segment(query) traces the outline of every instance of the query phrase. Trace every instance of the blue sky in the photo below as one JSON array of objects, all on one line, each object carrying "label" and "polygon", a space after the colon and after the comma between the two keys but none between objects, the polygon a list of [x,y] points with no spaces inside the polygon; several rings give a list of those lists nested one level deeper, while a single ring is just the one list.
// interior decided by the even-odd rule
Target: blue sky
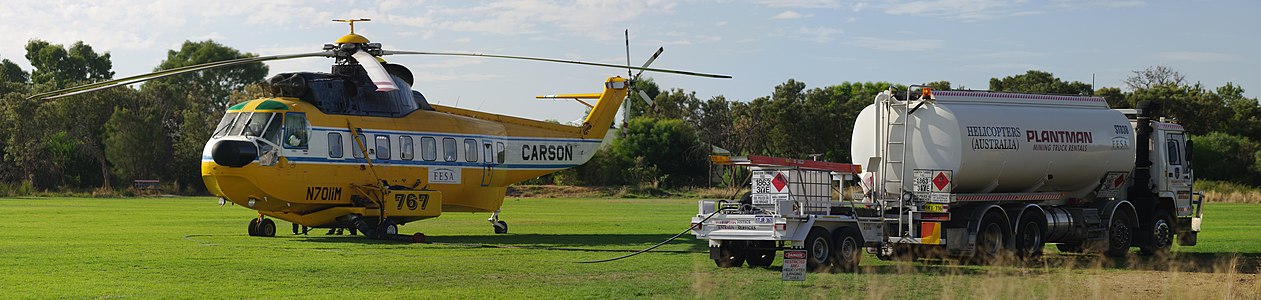
[{"label": "blue sky", "polygon": [[[816,88],[846,81],[886,81],[907,84],[944,80],[973,89],[987,89],[989,79],[1039,69],[1066,79],[1119,87],[1131,71],[1164,64],[1212,88],[1231,81],[1244,87],[1249,98],[1261,93],[1260,64],[1257,59],[1260,1],[1029,0],[1019,1],[982,0],[868,1],[817,0],[759,1],[563,1],[531,0],[506,2],[474,1],[128,1],[4,1],[0,29],[12,42],[0,45],[0,57],[13,60],[29,70],[20,41],[37,38],[64,45],[83,40],[99,51],[110,51],[118,77],[148,72],[185,40],[213,39],[236,49],[263,55],[313,52],[348,31],[345,25],[328,21],[335,18],[370,18],[374,20],[357,26],[359,33],[394,50],[474,52],[548,57],[625,64],[623,29],[630,29],[632,62],[639,65],[659,46],[667,50],[652,66],[733,75],[735,79],[707,79],[665,74],[650,74],[663,88],[684,88],[704,99],[718,95],[742,101],[771,94],[773,87],[792,77]],[[387,60],[409,66],[417,76],[417,85],[433,102],[532,118],[568,121],[579,118],[586,107],[567,101],[533,100],[534,95],[600,91],[603,78],[626,74],[624,70],[488,59],[390,56]],[[270,62],[272,73],[291,71],[328,71],[329,60],[319,59]]]}]

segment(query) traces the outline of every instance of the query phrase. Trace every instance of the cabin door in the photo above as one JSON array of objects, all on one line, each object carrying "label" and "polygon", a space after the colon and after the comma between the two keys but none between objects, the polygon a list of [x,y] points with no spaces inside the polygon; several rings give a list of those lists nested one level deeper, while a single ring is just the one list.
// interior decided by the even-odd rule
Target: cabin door
[{"label": "cabin door", "polygon": [[494,167],[498,164],[493,149],[493,142],[490,140],[482,140],[482,168],[483,172],[482,175],[481,186],[488,186],[492,183]]}]

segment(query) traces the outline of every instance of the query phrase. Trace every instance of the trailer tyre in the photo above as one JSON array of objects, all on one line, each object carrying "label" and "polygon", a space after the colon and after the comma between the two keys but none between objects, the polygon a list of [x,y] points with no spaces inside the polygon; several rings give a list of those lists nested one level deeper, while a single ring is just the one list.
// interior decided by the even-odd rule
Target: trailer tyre
[{"label": "trailer tyre", "polygon": [[831,265],[833,254],[833,241],[827,229],[819,227],[814,227],[809,232],[805,240],[805,247],[807,251],[807,266],[809,270],[819,271],[823,271]]},{"label": "trailer tyre", "polygon": [[841,272],[855,272],[858,268],[862,254],[862,249],[864,242],[862,235],[856,227],[843,227],[837,231],[833,240],[836,245],[833,256],[833,263]]},{"label": "trailer tyre", "polygon": [[994,213],[987,213],[982,219],[979,226],[976,238],[976,250],[972,260],[979,264],[993,263],[1006,254],[1008,250],[1007,243],[1011,238],[1010,227],[1001,215]]},{"label": "trailer tyre", "polygon": [[745,259],[744,249],[733,242],[729,241],[723,241],[720,246],[719,250],[720,254],[719,258],[714,259],[715,264],[719,267],[726,268],[743,266]]},{"label": "trailer tyre", "polygon": [[1133,229],[1134,223],[1131,219],[1130,215],[1125,211],[1118,209],[1112,216],[1108,231],[1107,248],[1104,253],[1107,257],[1123,257],[1128,253],[1133,241]]},{"label": "trailer tyre", "polygon": [[775,259],[776,255],[775,245],[773,241],[752,241],[747,243],[749,243],[750,247],[746,248],[746,261],[750,267],[768,267],[772,265]]},{"label": "trailer tyre", "polygon": [[1026,214],[1021,217],[1019,222],[1017,223],[1018,231],[1015,236],[1016,253],[1019,258],[1024,259],[1032,259],[1041,256],[1045,243],[1045,218],[1038,214]]},{"label": "trailer tyre", "polygon": [[1174,239],[1173,219],[1168,212],[1162,210],[1155,212],[1153,220],[1149,227],[1151,236],[1149,242],[1140,248],[1140,254],[1146,256],[1151,256],[1166,257],[1170,252]]}]

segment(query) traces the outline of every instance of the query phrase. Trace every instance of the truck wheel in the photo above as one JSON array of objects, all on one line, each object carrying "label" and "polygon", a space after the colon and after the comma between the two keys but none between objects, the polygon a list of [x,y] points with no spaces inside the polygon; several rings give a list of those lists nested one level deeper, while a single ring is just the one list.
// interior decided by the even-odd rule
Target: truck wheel
[{"label": "truck wheel", "polygon": [[1039,218],[1041,215],[1023,215],[1018,223],[1018,231],[1015,236],[1016,254],[1020,259],[1030,259],[1039,257],[1042,254],[1045,242],[1044,230],[1045,222],[1045,218]]},{"label": "truck wheel", "polygon": [[768,267],[773,264],[777,251],[775,250],[773,241],[754,241],[748,242],[750,247],[746,249],[746,261],[750,267]]},{"label": "truck wheel", "polygon": [[1174,238],[1174,234],[1172,217],[1166,212],[1161,210],[1154,213],[1154,218],[1150,226],[1150,241],[1145,245],[1140,247],[1140,254],[1146,256],[1152,256],[1165,257],[1169,254]]},{"label": "truck wheel", "polygon": [[805,240],[805,247],[807,251],[807,266],[809,270],[818,271],[822,271],[829,267],[831,263],[833,246],[833,241],[827,229],[819,227],[814,227],[809,232]]},{"label": "truck wheel", "polygon": [[834,250],[833,263],[838,269],[844,272],[855,272],[858,268],[862,253],[862,248],[864,244],[864,239],[856,227],[843,227],[837,231],[833,240],[836,245]]},{"label": "truck wheel", "polygon": [[1130,219],[1130,215],[1122,211],[1115,211],[1112,216],[1108,231],[1107,248],[1104,253],[1107,257],[1124,257],[1128,252],[1133,240],[1133,223]]},{"label": "truck wheel", "polygon": [[744,265],[745,258],[744,249],[738,246],[737,243],[729,241],[723,241],[720,246],[720,257],[714,260],[716,265],[723,268],[738,267]]},{"label": "truck wheel", "polygon": [[980,224],[976,239],[976,250],[973,259],[976,263],[982,264],[993,263],[1007,252],[1007,245],[1006,241],[1010,240],[1010,231],[1003,217],[997,214],[989,213],[984,216]]}]

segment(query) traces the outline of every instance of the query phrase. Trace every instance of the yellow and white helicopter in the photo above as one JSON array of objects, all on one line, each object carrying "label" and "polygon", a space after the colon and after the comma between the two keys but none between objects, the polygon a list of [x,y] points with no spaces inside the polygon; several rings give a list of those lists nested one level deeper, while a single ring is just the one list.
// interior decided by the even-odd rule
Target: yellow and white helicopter
[{"label": "yellow and white helicopter", "polygon": [[427,103],[421,93],[411,90],[412,73],[400,65],[382,63],[382,55],[441,55],[517,59],[631,69],[719,78],[731,76],[648,68],[661,49],[641,67],[529,57],[469,53],[390,51],[354,32],[354,23],[369,19],[333,20],[350,24],[350,33],[323,47],[322,52],[242,58],[183,67],[80,86],[31,96],[48,99],[70,96],[190,72],[256,62],[309,57],[336,58],[331,73],[285,73],[267,80],[275,97],[251,100],[230,106],[202,152],[201,174],[208,191],[224,200],[259,211],[259,216],[248,221],[250,236],[275,236],[276,226],[271,217],[314,228],[352,228],[376,239],[396,236],[400,224],[439,216],[444,212],[493,212],[489,219],[496,233],[507,233],[508,225],[497,217],[508,185],[582,164],[593,156],[634,80],[617,76],[606,79],[601,93],[554,95],[545,97],[565,99],[598,99],[580,126],[570,126]]}]

